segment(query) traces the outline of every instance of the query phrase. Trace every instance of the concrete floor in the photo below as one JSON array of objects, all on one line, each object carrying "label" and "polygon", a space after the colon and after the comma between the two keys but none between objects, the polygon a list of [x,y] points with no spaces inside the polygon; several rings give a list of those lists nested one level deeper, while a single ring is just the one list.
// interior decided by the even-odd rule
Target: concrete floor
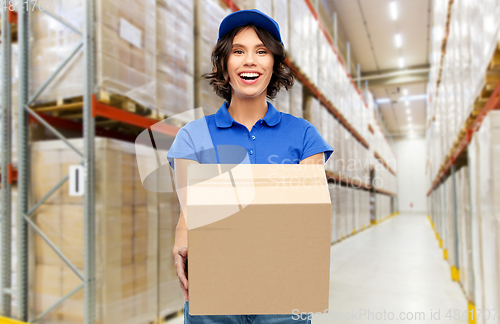
[{"label": "concrete floor", "polygon": [[[452,281],[450,277],[450,268],[447,262],[443,260],[443,255],[427,218],[424,214],[418,215],[400,214],[381,223],[333,245],[331,249],[330,305],[329,315],[319,315],[313,319],[312,323],[399,323],[406,322],[429,323],[467,323],[467,318],[462,316],[467,310],[467,301],[458,283]],[[166,322],[170,324],[183,324],[183,317],[178,317]]]}]

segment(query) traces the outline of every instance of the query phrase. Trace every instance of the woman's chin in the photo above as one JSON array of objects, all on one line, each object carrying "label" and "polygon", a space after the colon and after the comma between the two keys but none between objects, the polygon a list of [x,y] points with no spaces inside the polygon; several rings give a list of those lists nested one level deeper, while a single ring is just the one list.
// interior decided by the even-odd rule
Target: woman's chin
[{"label": "woman's chin", "polygon": [[265,91],[263,90],[258,91],[260,90],[248,91],[239,91],[236,95],[238,98],[248,100],[254,99],[258,99],[262,94]]}]

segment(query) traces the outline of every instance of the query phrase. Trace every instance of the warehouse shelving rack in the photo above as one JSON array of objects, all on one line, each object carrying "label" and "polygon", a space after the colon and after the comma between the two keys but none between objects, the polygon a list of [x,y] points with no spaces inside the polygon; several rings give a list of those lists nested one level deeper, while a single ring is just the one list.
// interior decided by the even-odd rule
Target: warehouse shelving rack
[{"label": "warehouse shelving rack", "polygon": [[[451,279],[458,282],[460,277],[460,266],[458,262],[458,223],[457,200],[456,171],[459,166],[468,164],[468,146],[471,141],[473,134],[479,130],[484,119],[490,111],[500,108],[500,82],[496,87],[493,93],[484,106],[477,114],[469,126],[465,126],[465,131],[464,135],[460,136],[457,143],[446,157],[428,191],[427,196],[431,195],[440,184],[444,183],[445,180],[451,177],[452,185],[453,211],[454,225],[454,235],[455,239],[454,243],[455,258],[454,256],[455,263],[451,267]],[[432,225],[437,222],[434,212],[430,218]],[[469,211],[472,218],[472,208]],[[443,258],[447,258],[446,251]],[[434,211],[433,204],[430,209]]]},{"label": "warehouse shelving rack", "polygon": [[[451,266],[451,279],[459,283],[465,296],[468,300],[468,305],[469,315],[471,311],[475,314],[475,289],[474,272],[472,275],[472,294],[469,298],[460,282],[460,267],[458,253],[459,248],[458,231],[458,199],[456,179],[456,175],[457,169],[464,165],[469,165],[469,160],[468,147],[472,139],[473,134],[479,130],[485,117],[493,110],[500,109],[500,82],[496,84],[492,93],[483,106],[475,107],[473,111],[464,123],[462,130],[458,135],[451,150],[445,157],[434,179],[430,176],[430,181],[431,185],[427,193],[427,197],[434,193],[436,189],[448,179],[451,178],[452,184],[452,205],[445,208],[452,208],[454,225],[453,230],[455,239],[453,243],[454,247],[454,258],[455,262]],[[441,58],[439,64],[439,68],[438,77],[436,83],[436,94],[434,98],[437,98],[439,86],[440,85],[444,58],[446,54],[446,46],[450,30],[450,20],[451,10],[454,0],[449,0],[448,5],[447,18],[441,50]],[[432,227],[435,232],[441,248],[443,248],[443,255],[444,259],[448,258],[448,252],[438,231],[436,225],[446,232],[441,223],[441,219],[437,219],[436,209],[431,198],[430,214],[429,219]],[[497,65],[497,57],[500,53],[500,44],[491,61],[490,66]],[[473,210],[469,207],[469,216],[472,221],[473,215]],[[475,319],[473,319],[469,316],[469,323],[475,323]],[[434,126],[429,122],[428,129]],[[482,98],[478,98],[480,103],[484,102]],[[430,94],[430,100],[433,100],[433,94]],[[472,200],[471,191],[468,198]],[[467,234],[472,237],[472,232]]]},{"label": "warehouse shelving rack", "polygon": [[[287,65],[293,70],[301,83],[308,88],[333,115],[366,149],[369,149],[369,143],[354,129],[340,112],[319,90],[301,71],[287,56],[286,61]],[[335,55],[336,55],[352,85],[360,97],[366,109],[368,109],[368,105],[363,97],[359,88],[353,79],[350,72],[339,53],[334,42],[332,40],[326,29],[321,22],[315,8],[311,2],[311,0],[304,0],[312,13],[320,29],[323,33]],[[342,183],[349,184],[354,187],[370,190],[372,186],[363,184],[356,180],[343,177],[331,172],[327,172],[327,177],[333,179]],[[386,168],[396,177],[396,172],[390,168],[383,158],[375,151],[375,158],[379,159]],[[380,188],[375,188],[376,192],[388,195],[393,197],[397,197],[397,194]],[[384,139],[395,156],[396,155],[392,147],[386,137],[380,125],[376,119],[375,121],[380,131],[384,135]],[[222,1],[228,3],[228,6],[234,10],[234,5],[231,0],[224,0]]]},{"label": "warehouse shelving rack", "polygon": [[[94,177],[94,138],[95,134],[94,117],[92,113],[92,91],[94,87],[94,5],[93,1],[84,2],[84,28],[83,33],[69,23],[46,11],[45,12],[83,37],[72,53],[45,82],[32,98],[28,98],[29,20],[30,5],[44,12],[36,3],[26,1],[21,3],[17,13],[18,43],[19,49],[18,154],[18,176],[17,245],[18,259],[17,286],[15,290],[11,287],[10,276],[11,245],[10,238],[10,184],[4,176],[2,180],[2,248],[1,252],[2,268],[1,294],[2,312],[4,316],[11,316],[11,297],[17,295],[18,319],[28,322],[28,227],[42,237],[70,268],[82,279],[82,283],[70,293],[31,321],[36,322],[79,290],[84,289],[85,324],[95,323],[95,250],[94,241],[95,234]],[[65,177],[39,201],[28,210],[28,198],[29,158],[28,153],[28,114],[42,124],[82,157],[81,164],[85,167],[84,186],[85,190],[84,199],[84,253],[85,257],[84,274],[80,273],[37,226],[30,217],[36,209],[40,205],[70,177]],[[64,136],[29,107],[38,96],[82,47],[84,52],[83,117],[84,152],[80,151],[70,144]],[[10,83],[11,64],[10,39],[10,25],[5,18],[13,13],[2,10],[2,50],[4,54],[2,62],[2,89],[4,94],[2,105],[2,122],[4,127],[2,134],[2,170],[6,170],[10,164],[11,88]]]},{"label": "warehouse shelving rack", "polygon": [[[80,285],[42,313],[30,321],[36,322],[78,291],[84,289],[84,302],[85,324],[95,323],[95,211],[94,194],[95,161],[94,153],[95,122],[91,109],[95,75],[94,55],[94,1],[86,1],[84,7],[84,23],[83,32],[79,30],[67,22],[37,6],[37,9],[45,12],[53,18],[71,29],[83,38],[73,51],[35,93],[32,98],[28,98],[29,20],[29,5],[36,5],[30,1],[21,3],[18,13],[19,75],[18,110],[18,214],[18,271],[17,276],[18,284],[17,289],[18,319],[24,321],[28,321],[28,226],[42,238],[82,281]],[[40,205],[69,178],[69,174],[64,178],[32,207],[28,211],[28,179],[29,175],[28,124],[28,114],[37,120],[78,154],[82,159],[80,163],[84,166],[84,271],[83,275],[44,234],[36,225],[30,217],[36,209]],[[74,147],[64,136],[29,107],[39,95],[82,47],[84,64],[83,93],[83,136],[84,148],[83,152]]]},{"label": "warehouse shelving rack", "polygon": [[436,177],[432,183],[431,187],[427,193],[428,197],[434,189],[453,171],[452,168],[467,150],[468,145],[472,139],[473,133],[479,130],[484,119],[490,111],[500,108],[500,83],[499,83],[482,109],[477,114],[471,122],[469,126],[465,126],[465,131],[464,135],[460,136],[457,144],[450,152],[441,166]]},{"label": "warehouse shelving rack", "polygon": [[[13,295],[17,295],[18,309],[17,319],[24,321],[37,322],[63,302],[82,289],[84,290],[84,304],[85,324],[95,323],[95,185],[94,187],[95,159],[94,141],[96,134],[134,142],[136,137],[100,128],[95,126],[95,117],[100,116],[145,129],[159,122],[158,120],[134,114],[98,101],[93,91],[95,83],[94,41],[94,1],[85,1],[84,12],[84,27],[83,32],[62,19],[30,1],[23,3],[18,12],[2,12],[2,18],[8,15],[11,20],[2,19],[2,44],[3,58],[2,65],[2,92],[4,93],[2,105],[2,121],[3,125],[2,142],[2,170],[9,170],[8,177],[2,177],[2,215],[10,215],[11,189],[10,185],[17,175],[10,162],[11,142],[11,77],[10,72],[11,56],[10,23],[17,20],[19,53],[19,78],[18,125],[19,129],[18,152],[18,271],[17,275],[18,285],[16,290],[12,288],[10,279],[11,255],[10,217],[4,217],[1,223],[2,245],[0,258],[2,262],[2,279],[0,289],[1,311],[4,316],[11,316],[11,300]],[[84,167],[84,274],[78,270],[36,225],[30,217],[39,206],[69,178],[68,174],[33,206],[28,210],[28,190],[27,181],[29,176],[28,125],[34,122],[44,126],[82,157],[81,163]],[[33,319],[28,319],[28,227],[35,231],[73,271],[82,280],[82,284]],[[48,14],[54,19],[63,24],[82,36],[82,40],[38,90],[33,97],[28,99],[29,15],[30,5]],[[83,49],[84,62],[83,99],[83,123],[73,121],[34,111],[30,106],[50,83],[81,49]],[[74,147],[55,127],[82,132],[84,145],[83,152]],[[180,128],[161,122],[159,131],[174,137]]]},{"label": "warehouse shelving rack", "polygon": [[[345,118],[331,102],[327,100],[314,84],[312,84],[306,76],[300,72],[296,65],[287,58],[287,64],[293,69],[296,74],[298,79],[319,99],[324,106],[328,108],[330,112],[334,115],[346,129],[348,129],[351,133],[365,148],[369,149],[369,144],[349,123]],[[311,0],[304,0],[308,6],[318,24],[320,29],[323,33],[335,55],[336,55],[352,85],[360,97],[366,109],[368,109],[368,105],[360,90],[358,85],[357,85],[337,49],[334,42],[321,22],[314,6],[312,5]],[[380,132],[384,135],[384,139],[395,156],[395,154],[392,147],[386,137],[385,134],[377,120],[374,120],[379,128]],[[394,175],[396,175],[396,173],[390,170]]]}]

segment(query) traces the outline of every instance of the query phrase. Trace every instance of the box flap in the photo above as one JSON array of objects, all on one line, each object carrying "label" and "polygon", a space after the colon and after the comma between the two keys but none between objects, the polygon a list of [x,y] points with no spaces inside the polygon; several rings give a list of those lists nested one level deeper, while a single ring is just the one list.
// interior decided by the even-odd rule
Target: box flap
[{"label": "box flap", "polygon": [[329,204],[330,200],[324,166],[316,164],[312,165],[260,164],[228,164],[224,165],[216,164],[190,164],[188,168],[188,194],[187,203],[188,209],[196,206],[205,208],[205,213],[202,218],[191,219],[187,211],[186,219],[188,230],[216,222],[230,216],[251,204],[277,205],[282,204]]}]

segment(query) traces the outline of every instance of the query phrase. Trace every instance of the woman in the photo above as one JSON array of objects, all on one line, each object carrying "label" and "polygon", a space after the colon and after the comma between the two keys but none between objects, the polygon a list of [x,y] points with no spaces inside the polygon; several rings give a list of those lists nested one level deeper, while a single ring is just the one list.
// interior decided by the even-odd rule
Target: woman
[{"label": "woman", "polygon": [[[234,163],[235,156],[224,155],[216,149],[225,145],[234,145],[244,148],[246,162],[259,164],[274,163],[298,164],[313,163],[325,163],[333,151],[312,124],[305,120],[276,110],[265,98],[274,99],[278,91],[283,87],[287,92],[293,85],[294,77],[284,63],[285,53],[278,25],[274,20],[261,12],[254,9],[238,11],[229,15],[220,24],[218,41],[212,53],[213,72],[202,76],[209,79],[217,95],[224,99],[224,103],[215,114],[209,115],[189,123],[180,129],[167,156],[175,174],[175,181],[181,206],[181,210],[185,210],[187,166],[192,163]],[[172,252],[185,301],[184,313],[185,323],[294,323],[301,322],[310,323],[310,320],[292,320],[292,315],[221,315],[193,316],[189,315],[187,267],[188,252],[187,231],[184,215],[182,211],[176,230],[175,245]]]}]

